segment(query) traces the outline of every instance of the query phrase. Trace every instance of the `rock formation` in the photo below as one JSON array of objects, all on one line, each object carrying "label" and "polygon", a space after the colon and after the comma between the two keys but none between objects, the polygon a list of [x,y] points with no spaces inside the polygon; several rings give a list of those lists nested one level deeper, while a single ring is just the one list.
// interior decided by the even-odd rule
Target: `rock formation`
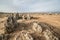
[{"label": "rock formation", "polygon": [[15,16],[17,20],[21,17],[19,15],[18,12]]},{"label": "rock formation", "polygon": [[34,30],[36,32],[41,33],[42,32],[42,28],[39,24],[38,26],[38,23],[34,22],[32,26],[32,30]]},{"label": "rock formation", "polygon": [[22,30],[24,31],[21,31],[17,33],[16,32],[13,36],[15,37],[11,37],[10,40],[33,40],[32,36],[26,31]]},{"label": "rock formation", "polygon": [[5,22],[6,30],[8,33],[13,32],[18,25],[17,21],[13,16],[9,16],[6,23]]},{"label": "rock formation", "polygon": [[44,34],[44,38],[45,36],[46,40],[59,40],[57,37],[52,34],[52,32],[47,29],[43,32]]},{"label": "rock formation", "polygon": [[[18,24],[17,19],[13,15],[8,17],[7,21],[6,20],[5,27],[7,28],[5,30],[6,30],[6,33],[5,34],[3,34],[3,38],[4,40],[60,40],[58,36],[54,35],[55,32],[52,29],[55,29],[51,27],[50,26],[49,24],[43,23],[42,22],[31,22],[31,23],[23,23],[23,22]],[[23,17],[23,21],[25,18],[24,15],[22,17]],[[28,17],[28,21],[30,18]],[[52,28],[52,29],[51,28]],[[57,34],[58,35],[58,34]],[[0,37],[1,38],[1,37]]]}]

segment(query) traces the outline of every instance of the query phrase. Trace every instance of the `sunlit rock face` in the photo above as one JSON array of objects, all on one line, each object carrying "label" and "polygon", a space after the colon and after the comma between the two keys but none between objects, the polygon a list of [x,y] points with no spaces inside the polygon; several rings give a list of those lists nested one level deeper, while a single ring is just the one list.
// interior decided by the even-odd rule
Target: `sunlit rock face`
[{"label": "sunlit rock face", "polygon": [[[51,30],[50,25],[48,26],[47,24],[39,22],[34,22],[36,21],[28,23],[24,22],[22,22],[18,24],[17,19],[19,18],[16,16],[18,18],[12,17],[14,16],[9,16],[5,24],[6,29],[5,29],[7,33],[4,34],[4,35],[9,34],[7,35],[7,37],[4,38],[7,38],[7,39],[3,39],[5,40],[58,40],[60,39],[55,35],[52,33],[55,31]],[[9,39],[8,38],[8,36],[9,35],[10,36]],[[29,17],[28,20],[30,19]],[[40,24],[39,25],[39,23],[40,23]],[[52,27],[52,29],[53,29],[53,28]]]},{"label": "sunlit rock face", "polygon": [[35,32],[41,33],[42,32],[42,28],[39,24],[38,26],[38,23],[34,22],[32,26],[32,30]]},{"label": "sunlit rock face", "polygon": [[46,40],[59,40],[57,37],[52,34],[52,32],[47,29],[43,32],[44,34],[44,38],[45,36]]},{"label": "sunlit rock face", "polygon": [[15,33],[14,34],[10,39],[11,40],[33,40],[32,36],[26,31],[23,31]]},{"label": "sunlit rock face", "polygon": [[27,20],[30,20],[30,16],[31,15],[27,14]]},{"label": "sunlit rock face", "polygon": [[[45,31],[42,27],[42,25],[41,27],[38,23],[34,22],[32,28],[33,32],[34,30],[33,39],[34,37],[35,36],[38,36],[36,37],[35,37],[36,39],[41,40],[45,39],[46,40],[59,40],[58,37],[57,37],[46,27]],[[39,37],[38,39],[37,37],[38,37]],[[42,30],[43,30],[43,31],[42,32]],[[35,35],[34,35],[34,34],[35,34]]]},{"label": "sunlit rock face", "polygon": [[[11,35],[12,35],[11,38],[9,40],[59,40],[58,37],[55,36],[47,27],[45,30],[43,30],[42,26],[40,26],[37,22],[32,22],[31,27],[29,26],[30,28],[27,27],[26,28],[28,28],[28,30],[24,29],[20,31],[13,32]],[[29,29],[31,32],[29,32]],[[25,25],[27,25],[26,23]],[[21,26],[22,26],[22,25]],[[32,33],[31,33],[32,32]]]},{"label": "sunlit rock face", "polygon": [[2,17],[4,18],[0,18],[0,35],[5,33],[5,25],[4,24],[6,23],[7,17]]}]

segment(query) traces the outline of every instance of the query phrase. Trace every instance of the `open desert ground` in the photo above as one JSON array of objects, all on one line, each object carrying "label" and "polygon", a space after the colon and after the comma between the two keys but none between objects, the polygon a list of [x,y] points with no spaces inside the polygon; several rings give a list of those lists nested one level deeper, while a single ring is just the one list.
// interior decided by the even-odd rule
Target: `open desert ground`
[{"label": "open desert ground", "polygon": [[[47,29],[50,29],[50,31],[52,31],[53,34],[55,34],[55,36],[59,39],[56,39],[56,40],[60,40],[60,14],[53,14],[51,13],[51,14],[47,14],[45,13],[45,14],[36,13],[34,14],[34,13],[30,13],[30,14],[28,13],[27,14],[24,13],[22,14],[23,13],[19,14],[19,17],[22,17],[21,15],[25,15],[26,16],[27,14],[29,14],[30,16],[29,15],[30,19],[27,20],[27,19],[24,19],[23,18],[21,19],[20,18],[18,20],[15,21],[20,24],[19,25],[20,25],[19,27],[17,27],[17,30],[14,31],[9,33],[8,32],[6,33],[6,26],[5,25],[9,16],[12,14],[9,14],[8,13],[6,14],[6,13],[0,14],[0,35],[4,34],[4,35],[7,34],[10,35],[10,34],[14,34],[15,35],[16,34],[17,35],[18,33],[17,32],[19,32],[20,33],[21,32],[21,30],[24,31],[28,30],[29,31],[32,32],[32,33],[29,34],[33,34],[33,32],[35,33],[37,33],[36,35],[32,36],[33,38],[28,40],[45,40],[44,38],[41,38],[41,39],[33,37],[37,35],[37,36],[40,35],[40,34],[38,33],[39,31],[37,31],[37,29],[36,29],[36,31],[31,31],[35,29],[33,27],[32,30],[30,29],[31,25],[33,25],[34,22],[38,22],[39,25],[42,27],[44,27],[42,28],[43,31],[43,33],[41,33],[41,35],[44,33],[45,30],[44,29],[45,29],[45,26]],[[13,38],[10,38],[10,40],[15,40],[14,37]],[[18,36],[16,37],[15,38],[18,38],[18,40],[20,40],[18,37]],[[14,30],[14,27],[13,27],[15,24],[13,24],[13,26],[12,26]],[[8,40],[8,38],[3,40]],[[27,40],[27,39],[23,39],[23,40]],[[48,40],[47,37],[46,40]],[[49,40],[51,40],[50,38]],[[19,34],[22,35],[22,34]],[[14,14],[14,15],[16,15]],[[24,26],[24,25],[26,25]],[[22,26],[20,27],[20,26]],[[25,27],[25,26],[27,26]],[[37,28],[39,28],[37,27]],[[25,29],[25,28],[27,28]],[[20,30],[20,29],[22,29]],[[11,21],[11,20],[10,20]],[[32,24],[31,24],[32,23]],[[8,25],[8,24],[7,24]],[[17,24],[16,24],[17,25]],[[10,27],[10,26],[9,26]],[[15,28],[16,29],[16,28]],[[44,28],[44,29],[43,28]],[[9,30],[9,29],[8,29]],[[11,29],[12,30],[12,29]],[[41,30],[41,29],[40,29]],[[19,31],[18,30],[19,30]],[[20,32],[19,31],[20,31]],[[37,32],[36,32],[37,31]],[[34,38],[35,38],[35,39]],[[17,40],[17,39],[16,39]]]},{"label": "open desert ground", "polygon": [[57,28],[60,28],[60,15],[55,15],[51,14],[53,15],[49,15],[45,14],[47,15],[41,15],[37,14],[35,15],[31,15],[38,18],[39,19],[35,19],[41,22],[45,22],[52,25],[57,26]]}]

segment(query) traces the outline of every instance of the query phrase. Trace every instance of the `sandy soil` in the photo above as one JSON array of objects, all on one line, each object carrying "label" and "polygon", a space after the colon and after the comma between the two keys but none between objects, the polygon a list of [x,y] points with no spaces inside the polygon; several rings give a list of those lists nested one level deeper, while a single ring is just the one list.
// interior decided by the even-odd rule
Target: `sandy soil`
[{"label": "sandy soil", "polygon": [[[54,34],[56,32],[59,33],[57,36],[59,36],[60,39],[60,36],[59,35],[60,35],[60,30],[57,30],[60,29],[60,15],[53,15],[53,14],[51,15],[44,14],[43,16],[42,14],[30,14],[31,17],[35,17],[33,19],[30,19],[30,20],[22,20],[22,19],[17,20],[18,23],[23,23],[24,22],[24,23],[30,23],[34,21],[43,22],[39,24],[41,25],[41,27],[48,26],[49,27],[49,26],[53,28],[53,30],[51,29],[52,31],[54,31]],[[6,23],[7,18],[5,13],[5,17],[2,16],[2,17],[0,17],[0,34],[4,34],[5,33],[5,29],[6,28],[4,24]],[[58,29],[55,29],[52,26],[56,27],[56,28],[58,28]],[[28,25],[30,27],[28,24],[26,24],[26,26]],[[0,14],[3,15],[3,14]],[[19,25],[21,26],[20,24]],[[23,26],[24,24],[22,25]],[[49,25],[46,25],[49,24]],[[48,23],[46,24],[46,23]],[[51,26],[52,25],[52,26]],[[27,27],[26,27],[27,28]],[[19,29],[20,29],[20,28]],[[16,31],[15,32],[16,32]]]},{"label": "sandy soil", "polygon": [[[36,14],[38,15],[34,14],[36,15],[31,15],[31,16],[39,18],[37,19],[25,20],[26,23],[26,21],[29,22],[36,21],[40,22],[44,22],[50,24],[54,26],[57,26],[57,28],[60,28],[60,15],[42,15]],[[22,21],[21,19],[20,21]]]}]

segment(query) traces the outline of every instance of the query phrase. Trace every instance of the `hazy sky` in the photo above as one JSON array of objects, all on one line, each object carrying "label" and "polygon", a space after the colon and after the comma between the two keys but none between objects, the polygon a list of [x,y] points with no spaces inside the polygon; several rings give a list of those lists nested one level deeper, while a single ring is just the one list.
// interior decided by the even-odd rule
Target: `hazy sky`
[{"label": "hazy sky", "polygon": [[60,0],[0,0],[0,12],[60,12]]}]

